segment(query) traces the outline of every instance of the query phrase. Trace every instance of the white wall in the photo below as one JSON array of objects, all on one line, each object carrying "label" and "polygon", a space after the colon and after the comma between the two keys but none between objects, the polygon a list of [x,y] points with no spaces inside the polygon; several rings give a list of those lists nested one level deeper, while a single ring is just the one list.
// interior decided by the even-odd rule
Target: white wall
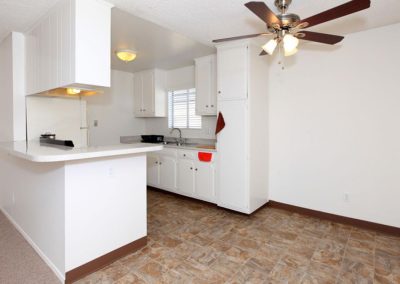
[{"label": "white wall", "polygon": [[19,33],[13,32],[0,43],[0,141],[13,141],[24,140],[26,135],[25,126],[25,86],[24,82],[25,76],[24,61],[25,51],[24,47],[25,39],[23,34]]},{"label": "white wall", "polygon": [[3,40],[0,45],[0,141],[13,141],[13,114],[12,110],[13,100],[13,93],[12,62],[12,38],[11,34]]},{"label": "white wall", "polygon": [[[167,90],[187,89],[195,87],[195,70],[194,66],[188,66],[180,68],[167,71]],[[182,129],[182,136],[186,138],[196,138],[215,139],[216,116],[202,116],[202,129],[197,130],[191,129]],[[178,134],[176,133],[171,135],[168,126],[168,117],[164,118],[150,118],[146,119],[146,134],[159,134],[167,136],[173,136]]]},{"label": "white wall", "polygon": [[81,127],[86,127],[86,101],[75,98],[45,97],[35,96],[28,96],[26,101],[27,105],[28,129],[28,140],[38,140],[41,134],[48,132],[56,134],[56,139],[67,140],[73,140],[75,147],[83,147],[87,146],[87,133],[85,129],[81,129]]},{"label": "white wall", "polygon": [[[332,48],[328,46],[304,45],[296,56],[289,58],[285,71],[279,70],[276,62],[271,64],[272,71],[270,83],[270,185],[271,199],[277,201],[322,211],[379,223],[400,227],[400,97],[398,80],[400,57],[400,24],[348,35],[339,48]],[[349,198],[347,202],[343,199],[346,192]]]},{"label": "white wall", "polygon": [[[89,143],[92,145],[102,145],[119,144],[120,136],[140,135],[145,133],[145,120],[141,118],[135,118],[133,114],[133,74],[115,70],[111,70],[111,88],[103,89],[104,94],[102,94],[87,98],[87,113],[89,125]],[[98,127],[94,127],[94,120],[98,120]]]}]

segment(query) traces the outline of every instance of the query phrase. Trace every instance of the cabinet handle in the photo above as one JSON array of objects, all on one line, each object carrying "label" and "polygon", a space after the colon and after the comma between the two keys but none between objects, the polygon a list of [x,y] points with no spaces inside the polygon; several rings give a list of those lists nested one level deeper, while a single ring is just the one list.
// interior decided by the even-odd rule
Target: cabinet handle
[{"label": "cabinet handle", "polygon": [[159,164],[162,165],[161,161]]},{"label": "cabinet handle", "polygon": [[158,161],[156,161],[155,164],[158,164]]},{"label": "cabinet handle", "polygon": [[206,109],[207,108],[210,106],[206,105]]},{"label": "cabinet handle", "polygon": [[221,91],[218,91],[218,94],[221,94]]},{"label": "cabinet handle", "polygon": [[193,170],[192,166],[191,168],[190,166],[190,170]]},{"label": "cabinet handle", "polygon": [[214,105],[211,105],[211,107],[214,107]]},{"label": "cabinet handle", "polygon": [[186,154],[183,154],[184,157],[186,157]]},{"label": "cabinet handle", "polygon": [[197,167],[195,170],[196,171],[198,171]]}]

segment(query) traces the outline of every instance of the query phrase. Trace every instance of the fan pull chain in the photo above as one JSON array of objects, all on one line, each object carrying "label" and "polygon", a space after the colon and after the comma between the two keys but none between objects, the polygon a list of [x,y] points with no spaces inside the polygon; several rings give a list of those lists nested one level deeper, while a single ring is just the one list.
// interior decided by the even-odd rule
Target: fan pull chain
[{"label": "fan pull chain", "polygon": [[278,57],[279,59],[278,64],[281,65],[281,69],[284,70],[285,70],[284,61],[284,57],[282,55],[282,43],[280,43],[278,49]]}]

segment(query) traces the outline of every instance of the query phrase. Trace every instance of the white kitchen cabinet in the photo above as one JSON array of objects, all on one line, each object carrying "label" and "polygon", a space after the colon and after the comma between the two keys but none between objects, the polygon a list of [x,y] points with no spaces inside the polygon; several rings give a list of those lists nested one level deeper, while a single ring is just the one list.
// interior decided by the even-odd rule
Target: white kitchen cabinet
[{"label": "white kitchen cabinet", "polygon": [[190,197],[216,203],[216,194],[215,167],[216,153],[212,151],[213,159],[209,162],[203,162],[198,160],[198,152],[205,152],[201,151],[183,149],[163,148],[165,149],[156,153],[148,154],[147,163],[147,185],[173,192]]},{"label": "white kitchen cabinet", "polygon": [[176,181],[177,177],[177,159],[173,157],[170,157],[161,155],[159,163],[160,163],[160,186],[165,189],[172,191],[176,191],[177,183]]},{"label": "white kitchen cabinet", "polygon": [[268,201],[268,87],[266,78],[268,77],[268,64],[266,58],[259,56],[260,46],[252,41],[245,40],[232,43],[227,43],[217,46],[218,76],[218,89],[220,93],[218,99],[218,111],[222,113],[225,121],[225,128],[218,134],[217,139],[218,160],[217,165],[218,184],[217,205],[247,214],[254,212]]},{"label": "white kitchen cabinet", "polygon": [[179,161],[178,172],[178,193],[182,193],[182,194],[190,196],[194,196],[195,188],[195,170],[194,163],[192,160],[184,159],[180,159]]},{"label": "white kitchen cabinet", "polygon": [[215,202],[216,195],[215,188],[215,168],[213,163],[210,163],[198,161],[194,163],[195,169],[195,196],[200,199],[206,201],[211,202]]},{"label": "white kitchen cabinet", "polygon": [[151,186],[158,187],[160,186],[160,168],[159,164],[160,160],[158,155],[147,154],[147,184]]},{"label": "white kitchen cabinet", "polygon": [[133,93],[134,101],[134,115],[137,117],[165,117],[167,108],[166,101],[167,103],[166,84],[166,72],[162,70],[156,69],[152,69],[134,73],[134,95]]},{"label": "white kitchen cabinet", "polygon": [[217,115],[217,96],[216,67],[216,54],[207,56],[195,59],[195,76],[196,98],[196,115]]},{"label": "white kitchen cabinet", "polygon": [[32,94],[39,93],[58,88],[64,88],[69,87],[85,89],[94,89],[98,86],[105,87],[110,87],[111,45],[111,11],[112,5],[104,1],[90,0],[81,1],[75,0],[61,0],[26,33],[26,94]]}]

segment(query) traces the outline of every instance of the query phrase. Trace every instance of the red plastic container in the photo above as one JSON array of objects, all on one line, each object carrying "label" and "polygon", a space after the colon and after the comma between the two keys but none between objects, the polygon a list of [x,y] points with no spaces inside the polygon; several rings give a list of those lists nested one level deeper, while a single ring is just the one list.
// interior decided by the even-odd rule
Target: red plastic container
[{"label": "red plastic container", "polygon": [[210,162],[212,159],[212,153],[206,152],[198,152],[198,159],[203,162]]}]

